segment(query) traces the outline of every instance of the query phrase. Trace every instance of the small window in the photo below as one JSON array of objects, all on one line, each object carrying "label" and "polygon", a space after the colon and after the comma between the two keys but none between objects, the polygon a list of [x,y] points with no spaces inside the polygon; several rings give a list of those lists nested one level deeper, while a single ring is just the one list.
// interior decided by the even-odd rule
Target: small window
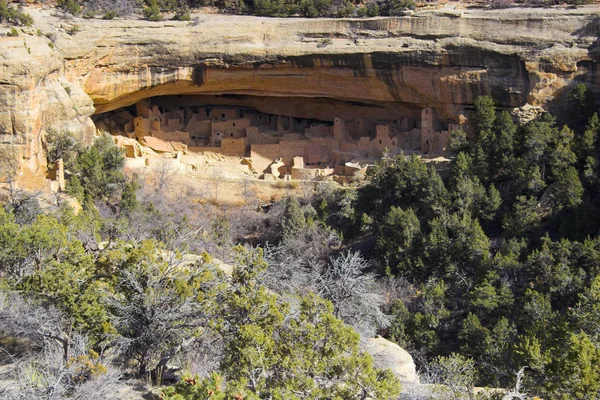
[{"label": "small window", "polygon": [[426,115],[428,115],[428,110],[426,108]]},{"label": "small window", "polygon": [[235,121],[233,124],[233,127],[237,126],[236,125]]},{"label": "small window", "polygon": [[225,114],[222,114],[222,118],[225,118]]},{"label": "small window", "polygon": [[392,145],[395,146],[397,144],[394,142],[392,142]]},{"label": "small window", "polygon": [[382,140],[379,140],[379,144],[382,144]]},{"label": "small window", "polygon": [[233,133],[231,133],[230,136],[233,137]]}]

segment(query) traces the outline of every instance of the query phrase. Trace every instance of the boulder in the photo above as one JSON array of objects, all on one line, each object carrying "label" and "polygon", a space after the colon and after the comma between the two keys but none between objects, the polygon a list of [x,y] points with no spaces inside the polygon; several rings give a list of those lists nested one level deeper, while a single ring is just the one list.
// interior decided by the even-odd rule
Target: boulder
[{"label": "boulder", "polygon": [[168,142],[158,138],[150,136],[145,136],[140,139],[141,144],[150,148],[155,151],[163,153],[168,152],[174,152],[173,146]]},{"label": "boulder", "polygon": [[411,355],[406,351],[396,344],[379,336],[375,338],[362,339],[361,344],[361,348],[367,352],[373,357],[375,366],[379,368],[390,369],[397,378],[402,382],[419,383],[419,379],[414,362]]}]

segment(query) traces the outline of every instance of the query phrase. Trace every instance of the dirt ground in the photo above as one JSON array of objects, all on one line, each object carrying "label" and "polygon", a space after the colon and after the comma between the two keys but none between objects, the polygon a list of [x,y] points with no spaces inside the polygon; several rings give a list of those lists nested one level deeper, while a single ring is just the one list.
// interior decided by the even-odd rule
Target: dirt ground
[{"label": "dirt ground", "polygon": [[[196,202],[210,202],[216,204],[241,205],[253,202],[269,203],[291,195],[303,196],[312,193],[315,187],[320,182],[310,181],[268,180],[259,179],[260,175],[252,170],[242,159],[235,157],[226,157],[219,154],[209,153],[202,154],[189,154],[176,158],[150,158],[146,162],[142,159],[127,159],[125,170],[128,174],[136,174],[145,184],[159,185],[163,182],[168,182],[169,187],[174,188],[182,195],[193,195]],[[339,185],[330,178],[323,178],[323,182]],[[172,194],[177,197],[177,192]]]}]

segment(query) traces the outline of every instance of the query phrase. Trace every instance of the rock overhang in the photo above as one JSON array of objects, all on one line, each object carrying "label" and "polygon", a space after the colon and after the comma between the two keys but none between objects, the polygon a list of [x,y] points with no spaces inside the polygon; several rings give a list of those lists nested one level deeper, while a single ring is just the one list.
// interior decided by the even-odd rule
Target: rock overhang
[{"label": "rock overhang", "polygon": [[[272,105],[280,99],[302,100],[306,105],[298,108],[298,113],[309,117],[312,109],[353,104],[368,108],[389,110],[432,107],[445,119],[451,120],[470,108],[478,95],[491,95],[500,107],[518,107],[525,103],[560,108],[561,93],[579,82],[589,83],[596,91],[600,71],[597,66],[599,16],[593,8],[542,10],[460,11],[421,13],[409,17],[366,19],[284,19],[241,16],[207,15],[192,23],[167,21],[153,22],[134,20],[61,20],[48,9],[31,9],[36,28],[51,38],[24,36],[29,51],[15,57],[4,47],[2,66],[4,81],[0,88],[0,126],[9,134],[28,137],[24,159],[33,171],[42,165],[40,138],[51,128],[67,126],[84,138],[90,137],[91,104],[98,113],[130,105],[144,98],[167,95],[252,96],[255,100],[269,98]],[[50,72],[47,67],[33,68],[43,51],[46,65],[59,65]],[[65,26],[79,24],[79,33],[67,35]],[[64,82],[68,83],[70,95],[64,96]],[[65,113],[56,113],[56,101]],[[24,76],[18,72],[24,70],[32,71]]]}]

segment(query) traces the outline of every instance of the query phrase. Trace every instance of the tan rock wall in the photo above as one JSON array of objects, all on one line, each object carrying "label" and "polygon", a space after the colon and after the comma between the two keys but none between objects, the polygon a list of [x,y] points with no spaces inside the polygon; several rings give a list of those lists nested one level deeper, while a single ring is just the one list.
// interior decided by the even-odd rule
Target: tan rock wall
[{"label": "tan rock wall", "polygon": [[[363,103],[371,114],[378,106],[385,113],[431,106],[443,119],[452,119],[470,107],[477,95],[491,95],[501,107],[519,107],[526,103],[565,109],[562,95],[578,82],[585,82],[598,91],[600,75],[597,8],[587,6],[574,9],[514,9],[494,11],[444,11],[419,12],[409,17],[360,20],[346,19],[286,19],[215,15],[202,16],[199,24],[171,21],[155,22],[135,20],[78,20],[80,32],[72,36],[65,32],[64,21],[47,8],[27,8],[35,22],[29,33],[16,38],[1,36],[8,28],[0,27],[0,135],[19,137],[3,141],[2,148],[18,148],[18,165],[32,174],[43,175],[46,167],[42,144],[46,133],[52,130],[69,130],[88,143],[94,131],[89,115],[131,105],[146,97],[183,94],[259,96],[282,99],[269,104],[272,113],[312,118],[325,113],[352,120],[345,108],[360,110]],[[38,29],[43,33],[53,33],[53,41],[35,34]],[[333,38],[329,46],[319,46],[321,38]],[[361,116],[359,111],[356,117],[373,118],[372,114]]]},{"label": "tan rock wall", "polygon": [[268,166],[275,160],[281,157],[280,146],[279,144],[251,144],[251,156],[255,170],[260,174],[266,171]]}]

